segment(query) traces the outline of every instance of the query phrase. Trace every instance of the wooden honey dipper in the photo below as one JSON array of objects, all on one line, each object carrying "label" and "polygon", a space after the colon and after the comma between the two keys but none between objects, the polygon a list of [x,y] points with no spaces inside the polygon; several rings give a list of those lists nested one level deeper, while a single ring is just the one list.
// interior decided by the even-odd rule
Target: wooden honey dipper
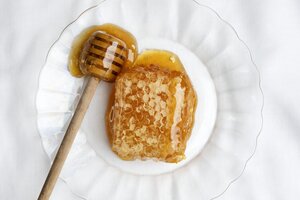
[{"label": "wooden honey dipper", "polygon": [[55,158],[47,177],[42,189],[38,198],[40,200],[48,200],[52,192],[58,177],[72,145],[92,98],[101,79],[102,80],[110,82],[114,82],[117,76],[120,72],[124,64],[127,60],[128,54],[128,50],[124,42],[116,37],[101,31],[97,31],[92,34],[86,42],[80,54],[79,63],[80,69],[84,75],[88,75],[89,77],[87,84],[75,111]]}]

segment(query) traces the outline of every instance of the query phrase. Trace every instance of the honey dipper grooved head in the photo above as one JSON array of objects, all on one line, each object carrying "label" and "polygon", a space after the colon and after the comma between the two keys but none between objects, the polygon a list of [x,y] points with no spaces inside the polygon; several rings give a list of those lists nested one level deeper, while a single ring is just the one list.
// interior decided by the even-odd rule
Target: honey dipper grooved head
[{"label": "honey dipper grooved head", "polygon": [[121,71],[122,67],[127,60],[128,50],[125,43],[121,40],[113,36],[101,31],[97,31],[91,35],[91,36],[84,45],[83,49],[80,56],[79,63],[80,68],[83,73],[87,75],[91,75],[99,78],[103,80],[111,82],[115,81],[116,77]]}]

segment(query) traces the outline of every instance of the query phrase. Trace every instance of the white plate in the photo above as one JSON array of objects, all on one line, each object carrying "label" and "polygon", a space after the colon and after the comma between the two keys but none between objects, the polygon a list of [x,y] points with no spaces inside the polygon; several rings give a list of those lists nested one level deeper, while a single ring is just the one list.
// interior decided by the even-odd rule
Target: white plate
[{"label": "white plate", "polygon": [[256,144],[256,140],[262,125],[262,118],[263,96],[259,85],[260,81],[259,74],[256,67],[252,62],[251,55],[247,47],[238,37],[234,30],[212,10],[193,1],[173,0],[108,0],[83,13],[77,20],[65,29],[50,50],[44,67],[41,73],[37,100],[38,126],[46,152],[52,160],[57,149],[83,89],[84,80],[72,77],[67,70],[67,61],[70,47],[75,36],[79,34],[83,29],[92,25],[106,23],[114,23],[128,30],[136,36],[140,49],[155,48],[170,50],[177,53],[185,66],[198,95],[198,104],[194,129],[186,150],[187,159],[177,164],[150,161],[122,161],[111,150],[106,136],[104,122],[104,113],[106,108],[100,106],[107,103],[109,91],[113,85],[104,82],[100,84],[64,167],[61,176],[74,192],[85,199],[187,199],[211,199],[223,193],[226,189],[243,171],[246,163],[253,154]]}]

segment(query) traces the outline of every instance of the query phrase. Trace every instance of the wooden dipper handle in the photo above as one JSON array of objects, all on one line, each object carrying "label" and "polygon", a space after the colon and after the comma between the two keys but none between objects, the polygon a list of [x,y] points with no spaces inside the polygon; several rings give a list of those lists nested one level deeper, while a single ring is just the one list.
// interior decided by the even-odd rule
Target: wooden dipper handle
[{"label": "wooden dipper handle", "polygon": [[94,77],[90,77],[87,84],[75,111],[71,121],[63,139],[55,158],[48,175],[38,198],[38,200],[47,200],[49,199],[63,166],[66,159],[70,150],[77,133],[79,129],[85,114],[88,108],[92,98],[101,79]]},{"label": "wooden dipper handle", "polygon": [[114,82],[122,67],[127,59],[127,51],[126,44],[118,38],[103,32],[99,31],[93,33],[85,44],[79,59],[80,70],[86,75],[90,75],[88,82],[79,102],[71,121],[60,146],[40,194],[37,200],[48,200],[52,192],[63,166],[80,126],[86,112],[97,87],[101,79],[102,80],[110,82]]}]

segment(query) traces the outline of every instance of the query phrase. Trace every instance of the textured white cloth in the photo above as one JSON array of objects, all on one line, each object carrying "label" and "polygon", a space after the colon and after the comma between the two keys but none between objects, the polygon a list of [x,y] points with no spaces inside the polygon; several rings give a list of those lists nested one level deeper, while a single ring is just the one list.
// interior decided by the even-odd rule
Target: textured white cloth
[{"label": "textured white cloth", "polygon": [[[213,8],[227,21],[233,25],[242,39],[247,43],[251,50],[255,61],[261,72],[263,89],[265,94],[264,127],[260,137],[256,154],[249,164],[243,176],[229,188],[227,192],[218,199],[235,200],[278,200],[286,199],[295,200],[300,198],[300,104],[300,0],[254,0],[250,1],[230,0],[199,0],[197,1]],[[55,40],[62,29],[85,9],[100,2],[91,0],[79,1],[66,0],[62,1],[57,0],[47,1],[43,0],[11,1],[0,0],[0,139],[0,199],[23,200],[36,199],[49,169],[50,162],[42,147],[40,137],[37,131],[36,120],[35,97],[38,84],[39,72],[43,65],[48,48]],[[53,193],[52,199],[74,200],[79,199],[72,193],[64,182],[59,181]]]}]

